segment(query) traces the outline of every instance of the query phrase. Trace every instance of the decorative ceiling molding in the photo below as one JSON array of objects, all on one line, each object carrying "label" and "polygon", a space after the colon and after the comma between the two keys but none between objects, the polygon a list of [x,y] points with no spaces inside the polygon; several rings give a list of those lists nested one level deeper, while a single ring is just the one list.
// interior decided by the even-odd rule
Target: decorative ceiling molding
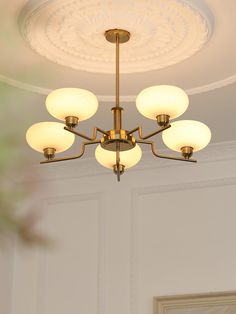
[{"label": "decorative ceiling molding", "polygon": [[[210,21],[210,29],[212,28],[212,35],[205,46],[200,51],[184,61],[168,67],[158,70],[147,71],[142,73],[127,74],[123,75],[125,101],[132,102],[137,94],[145,87],[160,84],[167,84],[179,86],[185,90],[190,94],[196,94],[224,86],[236,81],[235,76],[236,70],[234,61],[235,57],[236,47],[235,43],[232,39],[234,35],[233,31],[236,26],[236,19],[234,19],[235,5],[235,0],[229,0],[226,7],[222,1],[208,0],[182,0],[180,2],[185,3],[201,14],[205,19]],[[34,51],[24,39],[22,35],[23,30],[18,28],[24,24],[27,13],[33,12],[36,7],[47,2],[58,2],[58,0],[53,1],[43,0],[11,0],[11,8],[8,0],[1,0],[4,10],[0,11],[1,21],[1,27],[3,34],[3,39],[0,43],[1,54],[0,65],[0,73],[5,77],[5,81],[16,87],[41,94],[48,94],[49,90],[64,86],[71,87],[79,87],[91,90],[96,93],[101,101],[113,101],[113,87],[113,82],[111,78],[111,74],[102,74],[88,72],[80,70],[74,70],[68,67],[62,66],[43,57]],[[96,2],[98,0],[89,0],[85,1],[85,6],[92,1]],[[126,48],[124,46],[121,52],[121,58]],[[136,1],[143,4],[146,1]],[[116,3],[116,0],[111,0],[112,3]],[[7,38],[4,34],[8,34]]]},{"label": "decorative ceiling molding", "polygon": [[128,73],[145,72],[163,68],[180,62],[190,57],[200,50],[207,42],[211,34],[212,27],[211,20],[199,7],[196,2],[192,3],[186,0],[148,0],[144,1],[128,0],[115,1],[83,0],[57,0],[33,3],[35,5],[23,9],[23,13],[20,19],[21,29],[24,38],[37,53],[56,63],[75,69],[95,73],[114,73],[114,54],[113,47],[104,40],[104,30],[116,28],[127,29],[131,34],[131,39],[122,53],[121,68],[121,73]]},{"label": "decorative ceiling molding", "polygon": [[[207,84],[202,86],[196,87],[189,89],[185,90],[188,95],[195,95],[212,91],[216,89],[222,88],[232,84],[236,83],[236,74],[221,80]],[[4,75],[0,74],[0,81],[11,86],[30,92],[43,95],[47,95],[53,90],[33,85],[17,80],[8,77]],[[115,102],[114,95],[99,95],[97,96],[100,102]],[[137,96],[133,95],[124,95],[120,97],[121,101],[130,102],[135,102]]]}]

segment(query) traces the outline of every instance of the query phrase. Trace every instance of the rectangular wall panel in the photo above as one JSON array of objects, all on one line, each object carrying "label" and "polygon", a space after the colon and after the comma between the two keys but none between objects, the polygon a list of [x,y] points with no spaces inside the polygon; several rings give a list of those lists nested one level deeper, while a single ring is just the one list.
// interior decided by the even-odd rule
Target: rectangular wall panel
[{"label": "rectangular wall panel", "polygon": [[97,200],[78,200],[70,201],[68,198],[67,201],[48,204],[45,215],[45,229],[54,241],[54,246],[51,251],[46,252],[42,258],[39,280],[39,314],[48,314],[55,313],[59,314],[72,313],[76,310],[77,312],[86,314],[97,313],[98,301],[98,258],[99,224],[99,208]]},{"label": "rectangular wall panel", "polygon": [[11,301],[11,314],[50,314],[54,313],[61,314],[69,313],[98,314],[100,311],[101,295],[101,267],[100,263],[102,251],[101,245],[102,237],[102,226],[101,219],[102,215],[101,196],[96,194],[90,194],[55,197],[41,201],[43,210],[42,215],[41,229],[43,234],[47,235],[51,242],[49,247],[30,249],[19,246],[15,251]]},{"label": "rectangular wall panel", "polygon": [[235,276],[231,276],[235,272],[236,258],[236,252],[232,244],[232,239],[236,239],[236,231],[235,227],[236,213],[234,204],[236,185],[198,188],[198,184],[189,189],[187,185],[171,190],[171,186],[166,188],[166,192],[160,188],[152,188],[134,193],[132,213],[133,229],[132,243],[133,248],[131,268],[133,269],[132,289],[134,297],[132,313],[153,313],[153,302],[152,297],[156,296],[193,293],[217,291],[229,291],[235,289]]}]

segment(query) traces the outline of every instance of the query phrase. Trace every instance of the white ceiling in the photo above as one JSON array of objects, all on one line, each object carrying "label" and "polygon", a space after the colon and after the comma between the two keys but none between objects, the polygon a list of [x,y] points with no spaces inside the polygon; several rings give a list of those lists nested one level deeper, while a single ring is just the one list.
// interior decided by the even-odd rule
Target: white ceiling
[{"label": "white ceiling", "polygon": [[[136,95],[144,88],[151,85],[164,83],[177,85],[185,89],[190,96],[190,105],[188,110],[181,118],[200,120],[209,125],[212,131],[212,142],[218,142],[236,140],[236,129],[234,124],[236,92],[236,63],[235,59],[236,51],[235,35],[236,23],[235,15],[236,5],[235,0],[210,0],[204,1],[198,1],[205,6],[201,6],[201,13],[207,13],[213,27],[211,36],[208,41],[199,52],[179,63],[162,69],[139,73],[121,74],[121,86],[122,104],[126,110],[124,117],[125,128],[131,128],[141,123],[147,131],[156,127],[155,122],[143,118],[137,113],[134,102]],[[26,130],[31,124],[43,120],[52,120],[44,107],[45,95],[53,88],[73,86],[89,89],[99,96],[100,106],[98,113],[90,120],[81,123],[81,129],[89,133],[93,124],[105,128],[111,126],[112,120],[110,110],[114,96],[114,74],[94,73],[78,70],[63,66],[50,61],[36,53],[29,45],[23,37],[20,30],[21,26],[20,15],[27,1],[23,0],[11,0],[11,6],[8,0],[1,0],[0,7],[0,47],[1,51],[0,66],[1,96],[1,105],[4,113],[1,125],[9,125],[5,118],[11,116],[12,130],[20,135],[20,144],[24,143],[24,148],[29,151],[24,139]],[[194,5],[197,1],[187,1],[190,5]]]},{"label": "white ceiling", "polygon": [[[227,0],[227,7],[222,0],[209,0],[204,2],[206,2],[214,17],[213,28],[213,32],[209,41],[200,52],[178,64],[159,70],[142,73],[126,74],[122,75],[122,95],[135,95],[146,86],[164,83],[177,85],[194,93],[195,88],[200,87],[217,82],[224,80],[230,77],[232,82],[235,78],[236,65],[235,61],[236,45],[233,39],[236,22],[234,16],[235,8],[236,4],[234,0]],[[47,89],[65,86],[78,86],[90,89],[98,95],[113,95],[113,77],[111,74],[89,73],[85,71],[76,71],[68,67],[61,66],[49,61],[42,57],[32,50],[23,38],[20,31],[19,18],[21,12],[27,1],[23,0],[11,0],[11,7],[8,0],[2,0],[0,16],[1,24],[1,58],[0,63],[2,79],[5,77],[16,80],[20,83],[25,83]],[[101,36],[103,39],[103,32]]]}]

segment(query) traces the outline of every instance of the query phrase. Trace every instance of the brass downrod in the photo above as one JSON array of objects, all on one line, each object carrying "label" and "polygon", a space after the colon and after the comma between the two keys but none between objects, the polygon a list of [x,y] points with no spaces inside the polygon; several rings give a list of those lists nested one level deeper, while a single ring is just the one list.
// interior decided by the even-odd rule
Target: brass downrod
[{"label": "brass downrod", "polygon": [[120,101],[119,97],[120,91],[120,84],[119,79],[120,71],[119,60],[120,56],[118,55],[120,55],[119,50],[120,39],[119,38],[119,34],[117,31],[116,36],[116,107],[119,107]]},{"label": "brass downrod", "polygon": [[130,38],[130,34],[127,30],[119,29],[110,29],[105,32],[105,37],[108,42],[117,44],[116,45],[116,62],[115,66],[116,76],[115,80],[116,100],[116,106],[112,109],[114,117],[114,129],[118,131],[120,131],[122,127],[122,112],[120,111],[124,110],[120,107],[120,44],[128,42]]},{"label": "brass downrod", "polygon": [[115,85],[116,93],[116,107],[112,108],[113,113],[114,117],[114,129],[119,131],[122,127],[122,108],[120,108],[120,63],[119,65],[120,59],[120,37],[119,32],[116,32],[116,69],[115,67],[116,75]]},{"label": "brass downrod", "polygon": [[116,75],[115,79],[116,101],[116,105],[112,110],[114,117],[114,129],[115,133],[118,137],[118,140],[116,142],[116,163],[113,167],[114,172],[117,176],[117,180],[120,181],[120,176],[123,174],[124,170],[124,166],[120,164],[120,144],[119,140],[120,132],[122,129],[122,112],[123,108],[120,107],[120,43],[124,43],[128,41],[130,38],[130,34],[128,31],[120,29],[112,29],[105,32],[105,36],[108,41],[116,44],[116,65],[115,69]]},{"label": "brass downrod", "polygon": [[114,129],[120,131],[122,128],[122,114],[123,108],[119,107],[115,106],[117,107],[113,107],[112,109],[114,117]]},{"label": "brass downrod", "polygon": [[119,47],[120,43],[119,33],[117,31],[116,36],[116,80],[115,84],[116,92],[116,107],[112,108],[113,113],[114,117],[114,129],[119,131],[122,127],[122,110],[123,110],[120,106],[120,67],[119,63],[120,55],[120,51]]}]

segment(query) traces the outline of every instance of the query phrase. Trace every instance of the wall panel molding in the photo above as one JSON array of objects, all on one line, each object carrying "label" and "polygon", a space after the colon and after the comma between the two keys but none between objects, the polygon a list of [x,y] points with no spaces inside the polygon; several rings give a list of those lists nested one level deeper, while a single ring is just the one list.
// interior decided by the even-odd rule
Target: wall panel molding
[{"label": "wall panel molding", "polygon": [[[2,82],[16,88],[27,91],[28,92],[43,95],[48,95],[52,90],[48,88],[43,87],[31,84],[18,80],[9,77],[3,74],[0,74],[0,82]],[[200,86],[194,87],[186,90],[186,93],[191,96],[213,91],[217,89],[223,88],[235,83],[236,81],[236,75],[231,75],[233,76],[230,76],[214,82]],[[98,95],[97,97],[100,102],[114,102],[114,96],[112,95]],[[135,102],[137,96],[135,95],[121,95],[120,100],[123,102]]]},{"label": "wall panel molding", "polygon": [[[17,246],[14,255],[14,262],[12,284],[12,296],[11,300],[12,306],[10,314],[24,314],[25,309],[22,307],[22,301],[19,307],[19,297],[26,305],[28,301],[23,299],[26,297],[23,290],[19,290],[19,287],[24,283],[19,280],[23,276],[29,276],[34,278],[33,281],[36,282],[35,289],[31,286],[30,293],[27,297],[30,303],[34,300],[31,308],[35,309],[30,314],[45,314],[45,302],[44,298],[45,292],[44,288],[46,283],[45,273],[47,248],[43,249],[39,248],[33,250],[27,251],[27,256],[29,253],[29,260],[31,264],[34,263],[34,273],[30,273],[32,268],[30,266],[28,275],[24,273],[24,267],[22,268],[25,258],[25,257],[20,256],[26,252]],[[98,262],[97,267],[97,310],[96,314],[105,314],[106,290],[106,284],[103,280],[107,277],[104,274],[106,267],[105,239],[107,238],[105,225],[106,219],[106,206],[104,206],[104,195],[101,193],[89,193],[66,195],[47,197],[40,200],[41,208],[42,212],[48,211],[50,206],[61,204],[65,204],[65,212],[67,209],[67,205],[71,203],[77,204],[84,201],[98,201],[98,207],[93,209],[97,212],[97,236],[95,240],[97,243],[97,258]],[[47,234],[45,222],[42,221],[40,227],[41,231]],[[68,218],[68,222],[64,223],[70,223],[70,218]],[[21,292],[23,293],[21,297]]]},{"label": "wall panel molding", "polygon": [[[96,193],[88,193],[76,195],[59,196],[48,198],[43,199],[43,209],[47,210],[48,205],[64,204],[73,203],[77,203],[83,201],[94,201],[92,200],[98,201],[98,207],[97,209],[98,213],[97,230],[98,228],[97,241],[97,255],[98,259],[97,272],[97,314],[104,314],[104,304],[105,300],[104,285],[103,279],[105,278],[104,274],[105,268],[106,270],[104,255],[104,241],[106,237],[104,233],[105,229],[104,227],[105,217],[105,212],[104,208],[103,203],[104,196],[102,194],[94,192]],[[43,291],[43,284],[39,285],[38,298],[38,309],[37,314],[44,314],[42,306],[42,298],[41,298]],[[41,270],[39,270],[39,274],[38,279],[42,276],[42,263],[41,266]]]},{"label": "wall panel molding", "polygon": [[144,196],[155,194],[165,193],[179,191],[183,191],[199,189],[211,188],[229,186],[236,186],[236,175],[232,177],[212,179],[205,179],[193,182],[189,182],[170,184],[151,185],[147,187],[137,188],[131,189],[131,196],[130,219],[130,280],[130,314],[139,314],[139,307],[138,302],[140,299],[138,288],[139,286],[139,277],[138,273],[139,267],[139,251],[137,239],[138,239],[138,215],[137,210],[139,202],[139,197]]},{"label": "wall panel molding", "polygon": [[[139,275],[140,267],[139,263],[140,247],[138,242],[139,228],[139,214],[137,210],[142,196],[156,194],[161,197],[163,193],[182,191],[190,191],[198,189],[211,189],[219,187],[229,187],[236,186],[236,174],[233,170],[236,164],[236,141],[216,144],[211,144],[208,149],[202,151],[199,155],[199,164],[190,166],[188,164],[161,160],[153,157],[149,152],[144,152],[143,161],[135,168],[130,170],[119,185],[109,171],[97,164],[95,158],[87,158],[73,162],[44,166],[35,166],[34,170],[39,173],[39,177],[32,176],[28,181],[38,182],[47,190],[45,196],[39,195],[39,200],[46,211],[49,205],[65,204],[65,211],[67,203],[94,200],[98,202],[97,208],[98,214],[97,257],[98,255],[97,276],[98,283],[97,292],[97,314],[109,314],[112,309],[108,300],[111,295],[115,295],[114,300],[119,305],[120,297],[128,296],[122,305],[123,314],[139,314],[140,310],[139,303],[143,301],[139,291],[140,280]],[[38,307],[34,314],[46,314],[43,310],[43,282],[41,279],[36,295]],[[41,277],[44,272],[43,260],[40,265],[41,269],[35,276]],[[116,298],[115,293],[123,289],[122,293]],[[25,314],[15,310],[10,314]],[[115,203],[117,193],[119,193],[119,202]],[[15,289],[20,288],[17,280],[17,285],[13,284]],[[115,269],[117,273],[114,277],[112,273]],[[18,178],[18,182],[22,182],[22,178]],[[14,297],[11,302],[15,303]],[[123,275],[119,277],[119,272]],[[117,308],[117,312],[121,309]]]},{"label": "wall panel molding", "polygon": [[[69,162],[60,163],[45,165],[34,165],[26,176],[28,181],[41,181],[46,182],[58,180],[66,180],[74,178],[97,177],[106,175],[110,175],[111,172],[97,163],[94,157],[90,158],[86,158]],[[232,161],[236,160],[236,141],[229,141],[231,142],[214,143],[209,145],[207,149],[200,152],[195,154],[198,161],[198,165],[202,165],[210,163],[225,161]],[[176,169],[190,166],[189,164],[181,162],[168,160],[159,159],[153,156],[150,151],[144,151],[141,162],[135,168],[131,168],[128,173],[140,172],[152,169],[154,170],[161,168]],[[31,171],[33,173],[39,173],[38,179],[30,176]],[[16,178],[16,180],[22,182],[22,178]],[[166,150],[162,150],[161,153],[166,153]]]}]

